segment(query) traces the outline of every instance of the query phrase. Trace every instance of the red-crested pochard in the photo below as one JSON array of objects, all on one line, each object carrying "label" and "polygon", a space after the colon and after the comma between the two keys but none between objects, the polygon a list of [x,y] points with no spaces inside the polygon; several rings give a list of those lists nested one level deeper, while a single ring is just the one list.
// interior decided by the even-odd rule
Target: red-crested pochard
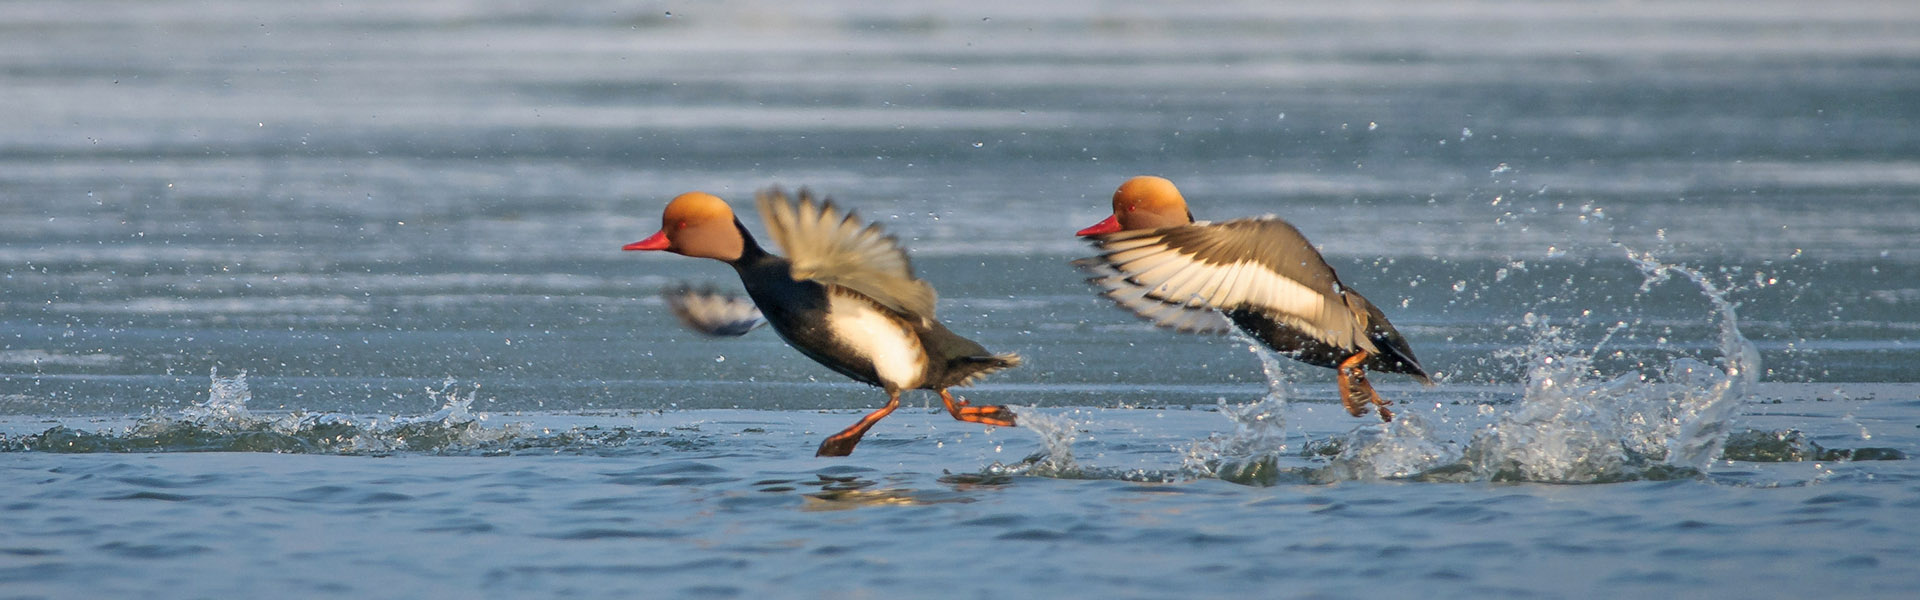
[{"label": "red-crested pochard", "polygon": [[1100,254],[1073,262],[1095,276],[1088,279],[1117,304],[1162,327],[1193,333],[1227,333],[1235,327],[1277,352],[1309,364],[1335,369],[1338,394],[1351,415],[1362,416],[1370,405],[1377,405],[1382,421],[1391,421],[1392,411],[1367,380],[1366,369],[1407,374],[1428,385],[1432,383],[1405,340],[1376,306],[1340,281],[1321,255],[1293,225],[1273,216],[1212,223],[1194,220],[1182,195],[1169,179],[1144,175],[1127,180],[1112,196],[1113,216],[1076,233],[1089,239]]},{"label": "red-crested pochard", "polygon": [[[725,262],[737,271],[752,302],[780,337],[812,360],[857,381],[882,388],[888,397],[885,405],[821,443],[817,456],[848,456],[871,427],[894,410],[904,389],[936,390],[954,419],[994,426],[1015,426],[1015,413],[1002,406],[972,406],[953,397],[947,388],[967,385],[984,375],[1021,364],[1016,354],[992,354],[977,343],[953,333],[935,319],[935,293],[930,285],[914,276],[909,259],[894,237],[842,210],[829,199],[818,203],[803,189],[795,201],[776,188],[757,195],[757,206],[769,233],[788,258],[765,252],[722,199],[699,191],[679,195],[665,206],[662,229],[644,240],[623,246],[623,250],[659,250]],[[724,315],[689,320],[694,328],[717,331],[731,319]],[[742,335],[753,327],[736,324],[730,328]]]}]

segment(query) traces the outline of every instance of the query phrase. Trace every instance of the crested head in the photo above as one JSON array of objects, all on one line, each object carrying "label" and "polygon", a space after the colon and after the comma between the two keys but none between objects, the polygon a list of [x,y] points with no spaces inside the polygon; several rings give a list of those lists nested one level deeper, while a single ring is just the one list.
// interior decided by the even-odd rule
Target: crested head
[{"label": "crested head", "polygon": [[691,191],[675,197],[666,206],[663,211],[663,223],[668,224],[682,223],[693,224],[711,221],[731,222],[734,218],[730,205],[717,196],[701,191]]},{"label": "crested head", "polygon": [[1123,183],[1114,193],[1112,199],[1114,213],[1122,230],[1149,229],[1187,224],[1192,222],[1191,214],[1182,195],[1170,180],[1155,176],[1136,176]]},{"label": "crested head", "polygon": [[703,192],[695,191],[679,195],[669,202],[663,211],[661,230],[648,239],[628,245],[623,249],[634,250],[664,250],[688,256],[730,261],[739,258],[743,254],[745,241],[738,228],[731,207],[719,197]]}]

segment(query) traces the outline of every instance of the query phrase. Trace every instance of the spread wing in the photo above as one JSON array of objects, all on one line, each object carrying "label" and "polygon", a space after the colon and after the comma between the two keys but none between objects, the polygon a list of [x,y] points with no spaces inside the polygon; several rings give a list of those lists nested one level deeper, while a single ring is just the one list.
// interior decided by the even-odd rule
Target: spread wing
[{"label": "spread wing", "polygon": [[1364,326],[1344,297],[1344,290],[1331,268],[1305,238],[1287,222],[1271,217],[1210,224],[1205,222],[1148,230],[1132,230],[1094,236],[1090,240],[1102,254],[1074,262],[1094,275],[1089,281],[1105,289],[1105,294],[1125,308],[1164,327],[1193,332],[1214,333],[1226,331],[1232,324],[1217,311],[1255,310],[1336,347],[1375,350],[1364,334]]},{"label": "spread wing", "polygon": [[760,311],[750,300],[736,296],[723,294],[708,286],[697,289],[683,283],[662,292],[662,296],[683,326],[700,334],[716,337],[742,336],[766,323]]},{"label": "spread wing", "polygon": [[1148,295],[1151,288],[1133,281],[1105,261],[1103,257],[1097,256],[1075,260],[1072,264],[1092,274],[1088,281],[1102,288],[1104,295],[1126,309],[1158,326],[1188,333],[1221,334],[1233,330],[1234,324],[1215,307],[1183,302],[1170,302]]},{"label": "spread wing", "polygon": [[928,319],[934,316],[936,296],[931,286],[913,275],[909,259],[895,237],[887,234],[878,225],[861,223],[851,212],[844,212],[830,200],[817,202],[803,189],[796,202],[777,188],[757,194],[758,208],[772,238],[786,254],[795,280],[812,280],[825,284],[840,286],[864,295],[893,310]]}]

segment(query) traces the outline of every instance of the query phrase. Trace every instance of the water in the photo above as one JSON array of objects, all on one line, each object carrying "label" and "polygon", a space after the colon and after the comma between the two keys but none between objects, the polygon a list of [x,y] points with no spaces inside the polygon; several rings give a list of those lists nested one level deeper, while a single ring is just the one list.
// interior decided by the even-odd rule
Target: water
[{"label": "water", "polygon": [[[0,431],[0,597],[230,596],[515,597],[984,596],[1905,597],[1915,586],[1920,330],[1919,226],[1920,11],[1902,3],[1685,2],[1638,5],[1358,2],[1329,7],[979,2],[875,7],[857,3],[331,3],[322,5],[14,2],[0,10]],[[847,459],[815,459],[809,450],[881,397],[801,358],[765,331],[719,341],[680,331],[656,292],[683,281],[737,285],[714,263],[616,251],[654,230],[665,199],[696,187],[736,200],[769,183],[813,186],[902,235],[951,328],[1029,361],[961,395],[1021,407],[1025,427],[993,429],[952,421],[916,392]],[[1402,417],[1387,425],[1345,416],[1328,372],[1264,356],[1233,337],[1178,336],[1150,329],[1094,297],[1067,262],[1087,251],[1071,232],[1100,218],[1114,185],[1142,172],[1172,177],[1205,219],[1277,213],[1299,225],[1347,281],[1389,312],[1440,385],[1374,378]]]}]

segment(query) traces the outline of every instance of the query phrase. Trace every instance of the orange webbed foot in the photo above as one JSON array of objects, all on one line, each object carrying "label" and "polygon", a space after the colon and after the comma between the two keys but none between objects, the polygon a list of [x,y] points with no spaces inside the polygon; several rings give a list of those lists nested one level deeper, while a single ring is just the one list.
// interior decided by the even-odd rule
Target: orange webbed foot
[{"label": "orange webbed foot", "polygon": [[823,441],[816,452],[816,456],[848,456],[872,426],[895,410],[898,405],[899,391],[890,389],[888,403],[881,408],[864,416],[860,421]]},{"label": "orange webbed foot", "polygon": [[1382,422],[1391,422],[1394,413],[1387,407],[1392,403],[1383,398],[1373,389],[1364,370],[1360,365],[1369,355],[1365,352],[1359,352],[1342,361],[1337,368],[1337,382],[1338,392],[1345,408],[1353,417],[1359,417],[1364,415],[1369,405],[1377,406]]},{"label": "orange webbed foot", "polygon": [[980,406],[970,406],[968,401],[954,399],[949,391],[943,389],[939,391],[949,413],[957,420],[993,426],[1012,427],[1016,426],[1016,414],[1006,407],[998,405]]},{"label": "orange webbed foot", "polygon": [[1352,382],[1353,390],[1358,397],[1353,400],[1351,406],[1359,410],[1353,416],[1359,416],[1364,413],[1366,405],[1370,403],[1376,407],[1383,422],[1391,422],[1394,414],[1388,408],[1392,403],[1381,396],[1373,389],[1364,372],[1356,370]]},{"label": "orange webbed foot", "polygon": [[838,457],[850,455],[863,436],[865,432],[861,431],[850,435],[841,434],[830,437],[822,442],[816,452],[816,456]]},{"label": "orange webbed foot", "polygon": [[993,426],[1012,427],[1017,426],[1015,413],[1003,406],[993,405],[994,406],[971,407],[959,407],[959,411],[952,413],[957,420]]}]

